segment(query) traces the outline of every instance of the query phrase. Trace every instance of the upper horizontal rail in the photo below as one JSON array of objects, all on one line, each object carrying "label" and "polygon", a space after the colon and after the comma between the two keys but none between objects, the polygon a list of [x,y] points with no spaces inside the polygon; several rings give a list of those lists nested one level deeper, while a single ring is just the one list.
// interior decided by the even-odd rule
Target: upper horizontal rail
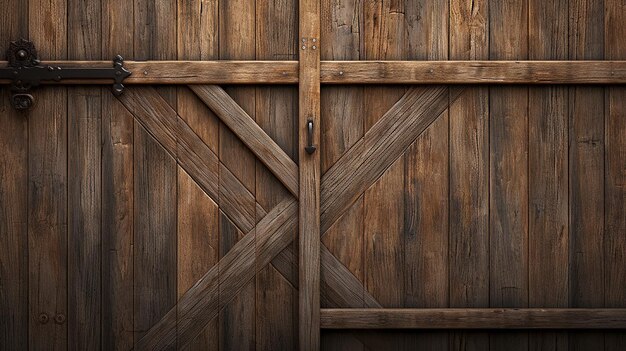
[{"label": "upper horizontal rail", "polygon": [[[321,61],[321,71],[320,76],[322,84],[572,84],[626,84],[626,61]],[[130,84],[298,84],[298,61],[125,61],[124,66],[133,74],[123,81],[125,85]],[[63,67],[111,67],[111,61],[49,61],[42,64]],[[65,80],[55,84],[110,84],[108,80]],[[9,84],[10,80],[0,80],[0,84]],[[0,67],[6,67],[7,63],[0,61]]]},{"label": "upper horizontal rail", "polygon": [[450,308],[408,309],[321,309],[321,327],[329,329],[626,329],[626,309],[554,308]]}]

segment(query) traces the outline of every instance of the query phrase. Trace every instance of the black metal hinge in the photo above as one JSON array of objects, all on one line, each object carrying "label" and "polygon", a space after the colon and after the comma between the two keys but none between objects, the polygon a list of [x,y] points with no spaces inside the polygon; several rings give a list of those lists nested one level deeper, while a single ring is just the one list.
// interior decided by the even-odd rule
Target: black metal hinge
[{"label": "black metal hinge", "polygon": [[19,110],[29,109],[34,103],[34,98],[30,93],[31,89],[38,86],[44,82],[58,82],[65,80],[113,79],[113,94],[120,95],[124,89],[123,80],[132,74],[123,67],[124,62],[122,57],[118,55],[114,59],[112,68],[63,68],[40,64],[34,44],[26,40],[22,39],[10,43],[7,53],[8,68],[0,68],[0,79],[7,79],[11,81],[11,89],[12,93],[11,102],[14,107]]}]

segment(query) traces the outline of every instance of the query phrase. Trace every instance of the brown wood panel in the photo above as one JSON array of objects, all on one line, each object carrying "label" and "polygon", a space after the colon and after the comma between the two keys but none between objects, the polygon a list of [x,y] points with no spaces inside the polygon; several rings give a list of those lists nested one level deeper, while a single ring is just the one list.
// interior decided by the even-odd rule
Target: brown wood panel
[{"label": "brown wood panel", "polygon": [[[528,307],[568,307],[568,275],[569,259],[568,236],[568,97],[567,87],[551,86],[549,87],[530,87],[528,99],[528,190],[529,194],[528,257],[529,266],[528,287]],[[557,1],[549,2],[529,0],[529,59],[568,59],[568,1]],[[565,350],[568,346],[568,338],[566,333],[538,333],[530,333],[529,346],[530,350]]]},{"label": "brown wood panel", "polygon": [[[256,278],[256,348],[261,350],[266,349],[297,349],[298,341],[298,245],[295,239],[281,254],[272,260],[272,264],[262,268]],[[259,86],[256,90],[256,123],[271,139],[295,166],[295,180],[299,183],[299,171],[296,163],[298,156],[297,148],[298,100],[297,87],[281,86]],[[256,60],[296,60],[298,56],[298,2],[294,0],[271,1],[256,0]],[[271,209],[288,197],[292,196],[270,169],[263,164],[263,160],[256,159],[256,199],[261,209]],[[265,211],[257,210],[256,216],[258,221],[265,216]],[[299,189],[297,187],[290,192],[297,197]],[[295,230],[291,237],[297,237]]]},{"label": "brown wood panel", "polygon": [[[28,284],[29,280],[28,265],[28,147],[28,123],[23,114],[16,112],[10,104],[9,89],[1,88],[0,93],[0,123],[3,127],[0,131],[0,149],[3,155],[0,160],[0,262],[0,314],[4,316],[0,321],[0,345],[7,349],[28,349],[29,316],[28,300],[29,296]],[[0,38],[25,38],[28,34],[28,2],[18,0],[6,1],[6,6],[14,11],[4,15],[0,25]],[[9,42],[2,42],[0,46],[0,52],[4,52],[8,47]]]},{"label": "brown wood panel", "polygon": [[[626,156],[626,88],[621,86],[608,88],[606,100],[605,121],[605,180],[604,184],[605,192],[605,263],[605,307],[626,307]],[[626,31],[623,22],[626,17],[626,5],[625,1],[605,0],[605,59],[626,59],[626,44],[623,39],[626,35]],[[618,333],[605,334],[605,349],[610,350],[616,350],[623,349],[626,345],[626,332],[622,331]]]},{"label": "brown wood panel", "polygon": [[[449,106],[449,148],[450,155],[449,216],[449,307],[489,307],[489,182],[489,91],[487,87],[468,87],[458,99]],[[489,58],[489,8],[487,0],[470,2],[458,0],[451,0],[450,5],[450,21],[449,58],[453,60],[484,60]],[[489,333],[471,333],[465,331],[450,333],[450,349],[484,350],[489,348]]]},{"label": "brown wood panel", "polygon": [[[490,256],[490,307],[528,307],[528,114],[528,89],[524,87],[495,87],[490,90]],[[489,4],[490,36],[490,59],[528,59],[528,0],[502,1],[491,0]],[[528,346],[528,338],[526,333],[499,333],[490,336],[490,349],[526,350]]]},{"label": "brown wood panel", "polygon": [[[134,226],[134,181],[133,177],[134,153],[134,124],[133,117],[112,94],[106,91],[102,94],[102,158],[101,162],[102,178],[102,233],[107,233],[102,238],[102,321],[101,348],[107,350],[126,350],[133,347],[134,315],[133,307],[134,265],[133,234]],[[132,35],[125,35],[125,29],[133,25],[133,7],[131,3],[121,11],[119,6],[112,1],[102,1],[102,56],[113,57],[118,54],[130,59],[134,51]]]},{"label": "brown wood panel", "polygon": [[[67,131],[67,88],[55,88],[38,91],[38,104],[29,112],[28,133],[29,167],[28,233],[29,299],[29,349],[66,349],[68,345],[67,312],[67,228],[67,198],[68,194],[67,161],[68,146]],[[29,38],[39,43],[37,48],[39,55],[60,60],[67,59],[67,1],[52,2],[33,0],[28,3]],[[40,318],[44,313],[47,317],[47,323],[42,323]],[[56,317],[60,323],[55,322]]]},{"label": "brown wood panel", "polygon": [[[299,260],[298,264],[299,270],[299,348],[303,350],[318,350],[320,346],[320,323],[319,319],[320,301],[320,190],[321,174],[319,149],[310,154],[304,150],[311,144],[319,148],[320,136],[320,54],[319,45],[324,44],[320,42],[320,2],[316,0],[299,0],[299,55],[299,78],[298,135],[299,185],[299,231],[298,238]],[[309,121],[313,123],[312,130],[313,135],[308,135],[307,128]]]},{"label": "brown wood panel", "polygon": [[[100,348],[101,332],[101,243],[101,193],[101,127],[102,103],[101,88],[71,87],[68,91],[67,117],[68,121],[68,180],[68,228],[68,349],[75,350],[96,349]],[[102,19],[101,13],[102,5],[100,0],[78,1],[68,0],[68,59],[94,60],[101,57]]]},{"label": "brown wood panel", "polygon": [[[217,264],[219,255],[219,212],[217,204],[211,200],[184,170],[179,165],[178,170],[178,212],[177,227],[178,239],[177,244],[178,248],[177,257],[177,294],[178,298],[182,297],[210,268]],[[217,350],[219,346],[218,327],[217,320],[213,319],[201,333],[189,344],[188,349],[193,350]]]},{"label": "brown wood panel", "polygon": [[[570,261],[569,284],[569,306],[574,307],[604,307],[604,198],[604,122],[605,108],[604,87],[569,87],[569,94],[569,239]],[[576,0],[570,1],[569,44],[569,60],[604,59],[604,0]],[[580,350],[595,350],[604,348],[604,335],[600,333],[585,333],[570,335],[569,342],[571,347]]]},{"label": "brown wood panel", "polygon": [[[255,58],[256,29],[255,22],[255,0],[235,0],[226,2],[218,1],[219,35],[219,59],[251,60]],[[256,326],[255,309],[256,283],[254,279],[246,282],[245,288],[219,313],[220,327],[220,348],[224,350],[240,348],[254,348]],[[219,130],[219,159],[231,173],[255,196],[255,158],[253,154],[244,144],[224,123],[220,123]],[[249,116],[255,117],[256,91],[254,87],[226,88],[227,93],[232,97]],[[220,258],[227,254],[234,244],[241,239],[237,231],[228,225],[224,226],[220,225]],[[251,223],[255,223],[255,212],[251,211],[248,218]],[[225,186],[220,179],[220,193]],[[248,233],[243,234],[256,236],[254,230]],[[220,287],[220,297],[224,294]],[[221,220],[220,224],[228,222]]]},{"label": "brown wood panel", "polygon": [[171,308],[175,305],[177,298],[176,290],[177,218],[176,204],[177,194],[177,173],[176,162],[140,124],[136,122],[134,139],[135,143],[134,190],[134,286],[134,315],[135,343]]},{"label": "brown wood panel", "polygon": [[[400,308],[398,309],[322,309],[322,327],[333,329],[451,329],[459,328],[466,329],[576,329],[580,328],[603,329],[623,329],[626,325],[626,309],[621,308],[605,309],[560,309],[556,308],[546,309],[529,308],[521,309],[471,308],[467,309],[449,308],[430,308],[422,309]],[[546,349],[555,349],[555,346],[541,345]]]}]

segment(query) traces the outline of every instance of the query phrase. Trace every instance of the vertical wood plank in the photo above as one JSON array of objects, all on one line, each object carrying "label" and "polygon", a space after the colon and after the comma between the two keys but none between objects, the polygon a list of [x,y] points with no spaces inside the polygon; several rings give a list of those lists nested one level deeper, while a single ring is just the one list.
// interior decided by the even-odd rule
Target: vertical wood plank
[{"label": "vertical wood plank", "polygon": [[[608,88],[607,110],[605,114],[605,139],[606,143],[605,154],[605,234],[605,301],[606,307],[626,307],[626,301],[626,90],[624,86]],[[610,60],[626,60],[626,44],[623,40],[626,36],[626,29],[623,24],[626,17],[626,2],[622,0],[605,0],[605,59]],[[605,337],[605,346],[607,350],[616,350],[623,349],[626,345],[626,333],[621,331],[617,333],[607,333]]]},{"label": "vertical wood plank", "polygon": [[[569,252],[570,256],[569,287],[569,307],[604,307],[604,301],[604,147],[604,89],[600,87],[569,87]],[[604,59],[604,0],[570,0],[569,11],[569,60]],[[580,332],[570,335],[569,341],[571,349],[584,350],[604,349],[604,337],[602,333],[594,332]]]},{"label": "vertical wood plank", "polygon": [[[255,59],[256,45],[255,31],[256,27],[255,6],[255,0],[234,0],[232,1],[219,1],[219,59],[228,59],[251,60]],[[246,349],[253,348],[255,343],[255,307],[256,283],[253,278],[246,286],[220,313],[220,346],[221,350],[236,349]],[[256,194],[255,183],[255,157],[242,142],[226,125],[219,123],[219,158],[225,167],[254,195]],[[255,102],[256,89],[252,87],[230,87],[225,90],[251,117],[255,117]],[[222,214],[220,229],[220,257],[226,254],[236,242],[240,240],[243,234]],[[227,185],[222,184],[222,175],[220,175],[220,194]],[[255,223],[254,212],[248,222]]]},{"label": "vertical wood plank", "polygon": [[312,143],[319,147],[320,135],[320,45],[325,45],[320,39],[320,5],[319,0],[299,0],[299,34],[301,50],[299,50],[299,118],[298,129],[299,141],[298,145],[300,174],[299,211],[299,342],[300,350],[319,350],[320,346],[320,204],[320,182],[321,174],[319,149],[310,155],[304,150],[309,142],[307,132],[307,122],[312,120],[314,125]]},{"label": "vertical wood plank", "polygon": [[[528,307],[528,125],[528,87],[497,87],[490,90],[490,306],[495,307]],[[490,60],[498,59],[511,60],[528,58],[528,4],[526,0],[503,1],[494,0],[489,2],[490,34]],[[499,333],[491,336],[490,347],[494,349],[524,350],[528,348],[528,333]]]},{"label": "vertical wood plank", "polygon": [[[101,136],[101,123],[102,101],[100,88],[68,87],[68,134],[70,143],[68,149],[68,176],[70,180],[68,188],[68,214],[69,218],[68,239],[68,350],[98,350],[100,346],[101,320]],[[101,0],[80,1],[68,0],[68,59],[83,60],[96,60],[101,58],[101,39],[102,33]]]},{"label": "vertical wood plank", "polygon": [[[450,220],[449,226],[450,294],[450,307],[489,307],[489,166],[489,91],[487,87],[470,87],[449,107],[450,115]],[[484,60],[489,58],[489,0],[472,1],[450,0],[450,59],[463,60]],[[489,348],[488,332],[453,332],[450,337],[450,349],[484,350]]]},{"label": "vertical wood plank", "polygon": [[[529,92],[529,136],[528,143],[529,181],[529,283],[528,300],[529,307],[568,307],[568,301],[568,176],[567,87],[530,87]],[[568,0],[550,2],[529,0],[529,60],[566,60],[568,55]],[[565,350],[568,346],[567,333],[543,332],[531,332],[529,348],[533,350]]]},{"label": "vertical wood plank", "polygon": [[[178,269],[177,267],[178,299],[207,271],[219,261],[219,212],[215,201],[219,199],[210,199],[183,169],[178,167],[179,192],[178,197]],[[177,0],[178,13],[177,18],[177,55],[179,60],[206,60],[219,58],[219,39],[218,1],[186,0]],[[177,92],[177,113],[215,154],[219,153],[219,119],[186,87],[178,87]],[[192,350],[219,350],[219,318],[214,318],[205,328],[186,348]]]},{"label": "vertical wood plank", "polygon": [[[134,154],[134,124],[133,117],[112,94],[105,91],[102,97],[102,234],[102,257],[102,350],[127,350],[133,347],[134,314],[133,297],[133,272],[134,186],[133,176]],[[129,2],[123,7],[111,0],[102,0],[102,58],[111,58],[119,54],[126,59],[131,59],[134,52],[133,33],[126,29],[133,26],[134,14],[133,2]]]},{"label": "vertical wood plank", "polygon": [[[278,263],[276,258],[271,265],[260,268],[256,281],[256,348],[260,350],[267,349],[297,349],[298,321],[298,297],[297,282],[298,268],[297,261],[288,266],[282,275],[276,268]],[[256,60],[297,60],[298,31],[297,0],[283,0],[277,1],[257,0],[256,5]],[[256,88],[256,122],[292,159],[297,160],[297,151],[298,95],[295,87],[281,86],[261,87]],[[257,159],[256,164],[256,200],[262,209],[270,210],[291,195],[265,166]],[[298,252],[295,240],[285,251],[292,255]],[[264,211],[257,210],[256,221],[261,220],[265,215]]]},{"label": "vertical wood plank", "polygon": [[[60,87],[38,90],[37,103],[29,113],[29,201],[28,241],[29,251],[29,349],[67,349],[67,341],[67,166],[67,89]],[[30,0],[29,5],[29,29],[30,39],[36,43],[39,57],[62,60],[67,58],[67,1],[55,1]],[[39,317],[45,313],[49,319],[47,323],[41,323]],[[61,322],[55,324],[55,316]]]},{"label": "vertical wood plank", "polygon": [[[320,139],[320,163],[322,175],[349,149],[364,135],[364,117],[365,111],[364,90],[363,86],[326,86],[321,88],[320,105],[321,132]],[[341,1],[321,0],[321,40],[324,44],[320,49],[321,60],[357,60],[361,58],[361,52],[363,13],[361,0],[347,0]],[[322,233],[323,243],[360,281],[364,283],[364,256],[363,197],[361,196],[343,216],[338,219],[326,232]],[[348,347],[352,350],[363,350],[364,346],[354,337],[341,333],[322,333],[321,344],[323,349],[340,349]],[[322,307],[348,307],[346,306],[330,306],[322,299]],[[361,300],[355,305],[365,307]],[[324,270],[321,270],[321,277],[324,282]]]},{"label": "vertical wood plank", "polygon": [[[209,198],[188,174],[179,165],[178,170],[178,237],[177,272],[178,299],[184,294],[212,267],[218,262],[219,252],[219,215],[218,207],[213,200]],[[187,350],[219,350],[219,340],[217,319],[213,319],[197,337],[187,345]]]},{"label": "vertical wood plank", "polygon": [[[404,307],[447,307],[449,303],[448,251],[449,169],[449,113],[447,109],[427,128],[407,150],[404,156],[404,228],[403,239],[400,245],[404,245]],[[399,8],[404,14],[406,36],[402,51],[405,59],[426,60],[448,60],[449,2],[436,0],[410,0],[405,3],[403,8]],[[416,348],[421,350],[446,349],[448,345],[448,336],[446,332],[438,333],[414,333],[406,337],[404,349]]]},{"label": "vertical wood plank", "polygon": [[[0,149],[4,155],[0,158],[0,262],[0,316],[0,345],[7,349],[21,350],[28,348],[28,327],[29,323],[28,296],[28,209],[28,122],[24,115],[14,110],[10,103],[10,92],[8,88],[1,88],[0,93],[0,126]],[[0,38],[7,38],[0,44],[0,52],[5,52],[8,47],[8,41],[28,37],[28,1],[12,0],[5,4],[13,10],[5,14],[0,22]]]},{"label": "vertical wood plank", "polygon": [[136,122],[134,139],[135,143],[134,190],[134,218],[134,317],[135,343],[175,305],[177,298],[176,292],[177,214],[176,210],[177,186],[176,162],[146,130]]},{"label": "vertical wood plank", "polygon": [[[176,162],[165,150],[136,120],[134,126],[134,269],[134,329],[134,339],[135,343],[174,306],[177,300],[177,207],[177,171]],[[134,0],[134,58],[139,60],[156,59],[164,60],[177,58],[177,0],[156,1],[146,0]],[[157,90],[170,105],[177,109],[176,88],[162,87]]]}]

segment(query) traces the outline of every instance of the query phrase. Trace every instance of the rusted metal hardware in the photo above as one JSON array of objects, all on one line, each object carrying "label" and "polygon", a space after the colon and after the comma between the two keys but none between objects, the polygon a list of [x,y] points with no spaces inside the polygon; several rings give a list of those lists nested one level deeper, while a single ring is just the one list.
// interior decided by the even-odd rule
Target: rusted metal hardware
[{"label": "rusted metal hardware", "polygon": [[22,39],[10,43],[7,53],[8,68],[0,68],[0,79],[6,79],[11,80],[11,90],[13,94],[11,98],[12,105],[19,110],[29,109],[34,103],[34,99],[30,92],[32,88],[39,86],[43,82],[52,83],[64,80],[113,80],[113,94],[121,95],[124,89],[123,80],[132,74],[125,68],[123,58],[119,55],[114,58],[112,68],[76,68],[56,67],[48,65],[41,65],[35,46],[32,42]]},{"label": "rusted metal hardware", "polygon": [[308,154],[312,154],[316,151],[317,147],[313,144],[313,137],[314,125],[312,120],[308,120],[307,124],[308,144],[305,148],[305,149]]}]

